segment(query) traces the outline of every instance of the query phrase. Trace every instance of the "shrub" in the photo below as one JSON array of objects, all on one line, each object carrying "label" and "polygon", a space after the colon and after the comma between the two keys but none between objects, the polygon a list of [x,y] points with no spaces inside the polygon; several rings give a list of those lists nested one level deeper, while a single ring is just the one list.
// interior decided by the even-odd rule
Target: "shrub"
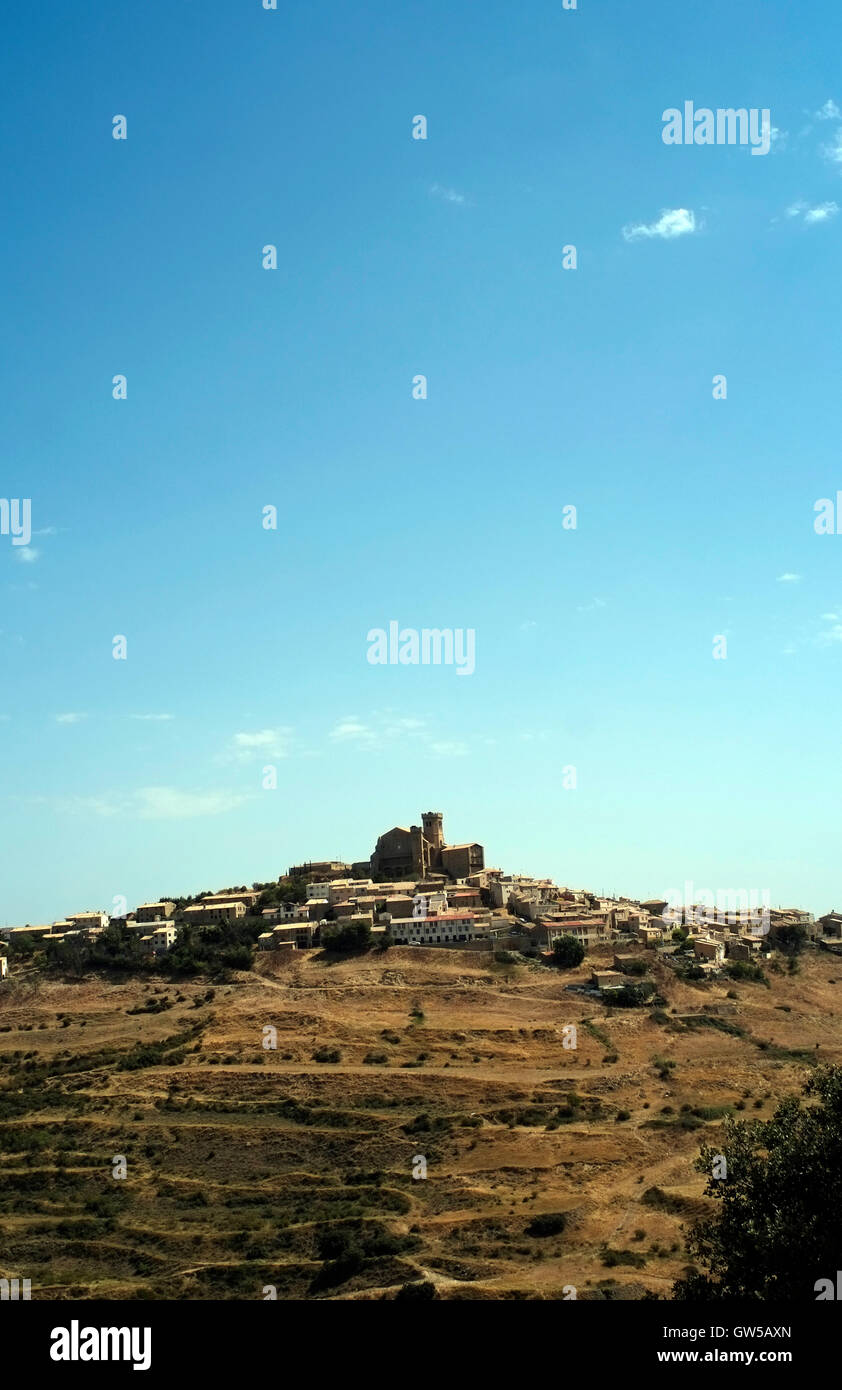
[{"label": "shrub", "polygon": [[429,1300],[436,1299],[438,1295],[434,1284],[429,1281],[417,1281],[403,1284],[395,1296],[395,1301],[402,1300]]},{"label": "shrub", "polygon": [[367,950],[371,944],[371,929],[367,922],[357,923],[349,922],[345,924],[329,925],[322,928],[321,943],[324,948],[329,951],[344,953]]},{"label": "shrub", "polygon": [[545,1237],[560,1234],[566,1229],[566,1216],[562,1213],[547,1213],[536,1215],[525,1229],[525,1235],[536,1237]]},{"label": "shrub", "polygon": [[561,936],[554,942],[552,954],[553,963],[559,967],[565,969],[574,968],[580,964],[585,957],[585,949],[575,937],[567,936]]},{"label": "shrub", "polygon": [[751,962],[733,960],[726,963],[726,972],[730,978],[739,981],[746,981],[759,982],[765,979],[764,973],[760,966]]}]

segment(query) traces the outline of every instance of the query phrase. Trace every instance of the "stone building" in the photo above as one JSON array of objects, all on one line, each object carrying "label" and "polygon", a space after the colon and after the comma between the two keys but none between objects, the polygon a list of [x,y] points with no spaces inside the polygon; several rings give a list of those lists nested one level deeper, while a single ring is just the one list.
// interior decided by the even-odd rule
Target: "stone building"
[{"label": "stone building", "polygon": [[482,845],[475,843],[447,845],[443,833],[443,816],[441,812],[430,811],[422,814],[422,826],[395,826],[379,837],[370,861],[372,876],[379,877],[387,876],[397,879],[424,879],[428,874],[439,872],[454,880],[481,871],[484,867],[484,850]]}]

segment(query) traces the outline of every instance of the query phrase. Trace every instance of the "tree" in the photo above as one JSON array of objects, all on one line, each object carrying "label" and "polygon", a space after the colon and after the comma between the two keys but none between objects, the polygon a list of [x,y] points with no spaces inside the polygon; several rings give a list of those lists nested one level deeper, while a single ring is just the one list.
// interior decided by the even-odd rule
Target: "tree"
[{"label": "tree", "polygon": [[555,940],[552,953],[554,963],[562,968],[573,968],[579,965],[585,957],[585,949],[576,938],[571,936],[562,936]]},{"label": "tree", "polygon": [[[693,1225],[687,1241],[688,1252],[703,1268],[675,1284],[674,1297],[685,1300],[747,1299],[815,1302],[818,1280],[835,1280],[842,1243],[842,1204],[839,1200],[842,1165],[842,1066],[817,1070],[804,1086],[804,1095],[816,1103],[804,1105],[797,1096],[784,1099],[768,1122],[727,1120],[723,1145],[703,1147],[695,1167],[708,1174],[706,1194],[721,1203],[716,1214]],[[727,1163],[726,1176],[721,1175],[723,1156]]]},{"label": "tree", "polygon": [[655,983],[650,980],[631,981],[620,989],[611,991],[608,1002],[619,1007],[638,1007],[647,1002],[655,992]]},{"label": "tree", "polygon": [[432,1300],[438,1297],[435,1285],[430,1281],[405,1282],[395,1295],[395,1301],[414,1300]]},{"label": "tree", "polygon": [[801,953],[807,939],[807,932],[803,925],[796,923],[783,923],[772,928],[768,937],[771,946],[778,950],[783,954],[793,957]]},{"label": "tree", "polygon": [[349,922],[345,924],[332,925],[322,929],[321,938],[322,945],[327,951],[346,952],[359,951],[368,949],[371,943],[371,928],[367,922]]}]

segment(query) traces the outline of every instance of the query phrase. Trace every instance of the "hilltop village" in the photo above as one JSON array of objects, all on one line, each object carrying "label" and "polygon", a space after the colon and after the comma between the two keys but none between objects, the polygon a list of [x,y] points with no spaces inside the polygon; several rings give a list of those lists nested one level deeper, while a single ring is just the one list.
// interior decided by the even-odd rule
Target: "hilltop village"
[{"label": "hilltop village", "polygon": [[[842,954],[842,915],[833,911],[818,919],[798,908],[754,908],[740,901],[714,906],[604,897],[537,878],[485,867],[484,847],[477,841],[447,845],[441,812],[422,814],[421,825],[396,826],[381,834],[368,861],[311,861],[292,866],[277,881],[229,888],[191,898],[167,898],[145,903],[117,918],[101,910],[77,912],[50,924],[0,928],[12,956],[63,945],[94,943],[113,927],[134,936],[140,953],[154,959],[168,954],[187,936],[237,927],[237,939],[261,950],[283,953],[329,948],[339,940],[357,946],[410,946],[496,953],[498,959],[544,959],[574,942],[592,962],[591,988],[605,997],[629,991],[630,978],[645,973],[636,951],[655,950],[666,963],[694,978],[720,974],[736,961],[750,969],[755,958],[787,938]],[[9,959],[0,954],[0,980],[9,976]]]}]

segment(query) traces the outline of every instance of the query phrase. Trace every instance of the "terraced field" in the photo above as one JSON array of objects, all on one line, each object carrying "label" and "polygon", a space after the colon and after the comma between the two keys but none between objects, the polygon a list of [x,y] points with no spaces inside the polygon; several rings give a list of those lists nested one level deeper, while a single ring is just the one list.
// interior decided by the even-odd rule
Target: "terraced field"
[{"label": "terraced field", "polygon": [[[726,1113],[768,1118],[777,1097],[798,1090],[813,1061],[841,1061],[842,962],[826,955],[804,957],[798,975],[769,974],[770,985],[684,984],[649,956],[665,1004],[661,1009],[607,1010],[581,990],[588,968],[562,974],[539,965],[499,966],[472,953],[395,948],[339,962],[305,952],[284,963],[269,953],[225,985],[91,979],[71,983],[20,974],[0,990],[0,1274],[32,1279],[32,1298],[383,1298],[422,1280],[445,1298],[637,1298],[650,1291],[665,1297],[686,1264],[682,1228],[704,1206],[703,1179],[692,1167],[701,1141],[714,1142]],[[577,1025],[576,1050],[563,1047],[565,1025]]]}]

